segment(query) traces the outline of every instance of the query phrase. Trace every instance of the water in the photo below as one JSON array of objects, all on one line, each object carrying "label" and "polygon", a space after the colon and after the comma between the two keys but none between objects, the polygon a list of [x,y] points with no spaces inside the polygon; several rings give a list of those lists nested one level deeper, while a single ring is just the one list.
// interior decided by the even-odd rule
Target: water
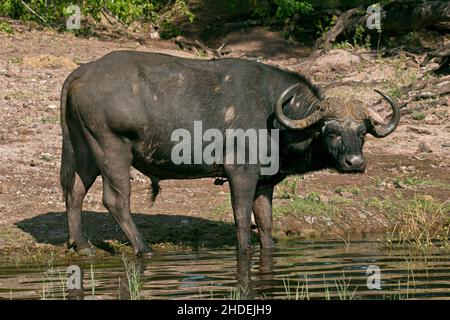
[{"label": "water", "polygon": [[[407,299],[421,298],[434,299],[450,298],[450,255],[438,251],[421,254],[402,249],[383,249],[376,241],[366,240],[352,241],[349,247],[341,241],[315,241],[281,242],[272,254],[262,254],[256,250],[252,256],[236,256],[234,248],[164,253],[135,265],[128,259],[128,273],[126,273],[123,256],[112,256],[106,259],[78,260],[70,263],[79,265],[82,270],[83,287],[82,294],[84,299],[127,299],[134,296],[143,299],[235,299],[239,298],[258,299]],[[0,299],[54,299],[69,298],[66,270],[69,264],[55,261],[49,265],[1,265],[0,270]],[[366,274],[368,266],[377,266],[380,271],[380,283],[374,274]],[[379,285],[380,289],[368,289],[368,276],[370,276],[369,287]],[[80,291],[72,291],[69,296],[80,296]],[[141,280],[128,282],[134,275]],[[135,290],[136,284],[140,284],[139,290]]]}]

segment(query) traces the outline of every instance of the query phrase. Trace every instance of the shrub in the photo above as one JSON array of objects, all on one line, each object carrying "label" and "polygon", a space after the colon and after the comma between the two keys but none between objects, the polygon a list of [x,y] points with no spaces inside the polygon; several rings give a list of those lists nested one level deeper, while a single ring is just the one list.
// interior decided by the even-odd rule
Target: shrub
[{"label": "shrub", "polygon": [[[39,0],[29,0],[25,2],[18,0],[3,0],[0,4],[0,15],[22,20],[27,21],[32,21],[62,30],[65,30],[65,22],[70,14],[66,11],[70,5],[75,4],[79,6],[83,17],[87,18],[91,18],[98,22],[101,20],[102,12],[107,12],[125,24],[129,24],[135,21],[144,22],[151,22],[163,26],[165,30],[172,21],[173,16],[187,16],[192,23],[194,16],[188,8],[186,4],[186,0],[155,0],[151,1],[145,0],[61,0],[57,1]],[[169,14],[166,13],[168,7],[174,10]],[[165,12],[164,17],[159,12],[164,9]],[[176,34],[171,28],[170,34]],[[24,3],[29,7],[27,8]]]},{"label": "shrub", "polygon": [[415,111],[414,113],[413,111],[412,118],[417,121],[421,121],[425,119],[426,118],[426,114],[422,112],[418,111]]},{"label": "shrub", "polygon": [[276,12],[276,17],[282,19],[287,19],[292,18],[295,14],[304,15],[313,12],[314,10],[312,6],[308,1],[286,0],[274,0],[277,7]]},{"label": "shrub", "polygon": [[2,21],[0,21],[0,32],[4,32],[10,34],[14,33],[14,32],[10,24],[6,22]]}]

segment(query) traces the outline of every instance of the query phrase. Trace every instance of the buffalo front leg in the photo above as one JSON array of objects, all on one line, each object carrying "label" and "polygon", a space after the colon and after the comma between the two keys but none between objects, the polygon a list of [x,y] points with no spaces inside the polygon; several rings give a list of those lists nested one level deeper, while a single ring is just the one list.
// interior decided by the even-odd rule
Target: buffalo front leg
[{"label": "buffalo front leg", "polygon": [[239,253],[248,253],[250,248],[251,221],[252,205],[258,178],[257,171],[252,173],[252,169],[236,166],[229,169],[227,175],[229,182],[231,194],[231,199],[234,216],[237,229],[237,235],[238,249]]},{"label": "buffalo front leg", "polygon": [[274,188],[274,186],[258,186],[255,195],[253,203],[253,211],[258,228],[259,233],[260,237],[260,245],[262,249],[272,249],[274,246],[274,242],[272,236],[272,227],[273,223],[272,216],[272,203]]}]

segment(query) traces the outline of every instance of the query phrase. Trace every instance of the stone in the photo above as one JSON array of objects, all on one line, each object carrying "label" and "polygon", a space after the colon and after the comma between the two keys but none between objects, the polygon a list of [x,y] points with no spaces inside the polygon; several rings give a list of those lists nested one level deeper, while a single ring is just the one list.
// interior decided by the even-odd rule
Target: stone
[{"label": "stone", "polygon": [[418,151],[421,153],[429,153],[433,152],[431,148],[427,142],[420,142],[418,147]]},{"label": "stone", "polygon": [[8,188],[6,184],[2,183],[0,183],[0,194],[6,194],[8,192]]},{"label": "stone", "polygon": [[406,129],[408,129],[408,131],[414,132],[420,134],[430,135],[433,133],[429,130],[424,128],[410,126]]},{"label": "stone", "polygon": [[421,195],[420,198],[426,201],[427,201],[431,202],[435,200],[433,196],[425,194],[423,195]]},{"label": "stone", "polygon": [[350,192],[344,191],[339,193],[341,194],[340,195],[343,197],[348,198],[350,198],[354,195]]}]

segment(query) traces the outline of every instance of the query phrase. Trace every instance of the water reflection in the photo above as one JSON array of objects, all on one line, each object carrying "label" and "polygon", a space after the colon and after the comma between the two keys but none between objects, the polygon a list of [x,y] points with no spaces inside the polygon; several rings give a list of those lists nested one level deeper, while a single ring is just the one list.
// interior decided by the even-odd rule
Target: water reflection
[{"label": "water reflection", "polygon": [[[0,265],[0,298],[61,299],[176,299],[180,298],[199,299],[371,299],[446,298],[450,298],[450,255],[437,251],[420,254],[397,248],[390,250],[383,249],[375,242],[367,240],[353,241],[349,247],[339,241],[306,241],[279,243],[275,250],[261,251],[255,249],[252,254],[237,255],[234,248],[200,250],[159,254],[152,259],[136,260],[115,255],[107,259],[80,260],[74,261],[83,271],[83,288],[79,290],[67,290],[66,263],[54,262],[52,267],[29,265]],[[380,268],[379,290],[368,287],[367,268],[372,265]]]},{"label": "water reflection", "polygon": [[252,271],[252,264],[253,260],[252,253],[246,254],[236,254],[236,263],[237,261],[236,274],[237,285],[236,292],[236,298],[249,299],[254,299],[259,297],[263,297],[266,292],[271,292],[273,288],[273,250],[261,250],[259,253],[259,259],[256,267],[254,271]]}]

